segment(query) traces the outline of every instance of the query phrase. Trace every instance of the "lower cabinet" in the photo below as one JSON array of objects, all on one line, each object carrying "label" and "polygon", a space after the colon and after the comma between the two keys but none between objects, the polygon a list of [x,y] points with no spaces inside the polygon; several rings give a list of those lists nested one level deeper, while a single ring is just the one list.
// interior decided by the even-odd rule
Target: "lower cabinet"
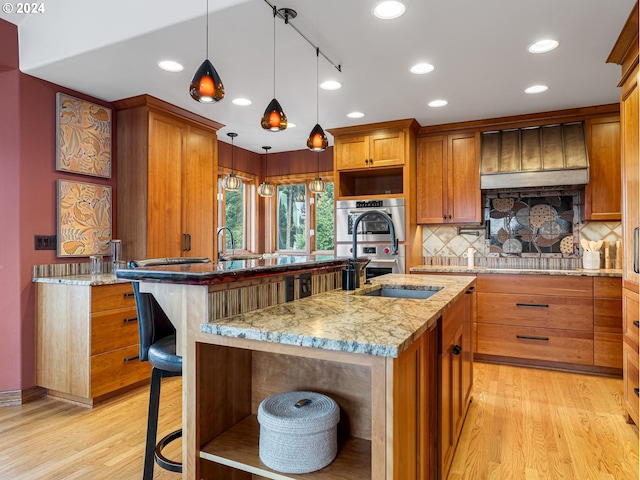
[{"label": "lower cabinet", "polygon": [[636,425],[640,425],[639,386],[639,335],[640,331],[639,308],[638,294],[626,288],[623,291],[623,336],[624,400],[625,408],[629,417]]},{"label": "lower cabinet", "polygon": [[475,300],[475,285],[468,290],[464,296],[445,312],[439,325],[438,366],[439,391],[438,400],[438,431],[439,435],[438,452],[439,478],[446,478],[448,474],[472,394],[473,375],[472,326],[474,320],[473,316]]},{"label": "lower cabinet", "polygon": [[127,282],[107,285],[80,285],[53,283],[37,283],[36,334],[36,384],[47,389],[49,394],[91,405],[101,397],[105,397],[149,379],[151,369],[148,363],[138,361],[138,331],[136,307],[131,284]]}]

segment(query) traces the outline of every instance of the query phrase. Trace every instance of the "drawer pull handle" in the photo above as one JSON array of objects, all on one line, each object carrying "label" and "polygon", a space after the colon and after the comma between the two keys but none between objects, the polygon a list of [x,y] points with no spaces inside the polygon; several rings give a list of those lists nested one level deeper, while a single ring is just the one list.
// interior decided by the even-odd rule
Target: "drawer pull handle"
[{"label": "drawer pull handle", "polygon": [[635,320],[634,322],[633,320],[633,325],[638,328],[640,328],[640,322],[639,320]]},{"label": "drawer pull handle", "polygon": [[544,341],[549,341],[549,337],[541,337],[522,335],[516,335],[516,338],[521,339],[531,340]]},{"label": "drawer pull handle", "polygon": [[124,297],[133,297],[134,295],[134,293],[132,292],[126,292],[128,293],[124,293]]},{"label": "drawer pull handle", "polygon": [[519,307],[528,307],[545,308],[549,308],[549,305],[547,304],[543,304],[523,303],[516,303],[516,306]]},{"label": "drawer pull handle", "polygon": [[136,356],[130,357],[125,357],[124,360],[125,363],[128,363],[139,359],[139,357],[137,354]]},{"label": "drawer pull handle", "polygon": [[634,393],[638,396],[640,396],[640,388],[636,388],[638,387],[634,388]]},{"label": "drawer pull handle", "polygon": [[124,318],[124,323],[128,323],[137,322],[137,317],[134,317],[130,318]]},{"label": "drawer pull handle", "polygon": [[459,345],[455,345],[452,351],[454,355],[459,355],[461,353],[462,349],[463,348]]}]

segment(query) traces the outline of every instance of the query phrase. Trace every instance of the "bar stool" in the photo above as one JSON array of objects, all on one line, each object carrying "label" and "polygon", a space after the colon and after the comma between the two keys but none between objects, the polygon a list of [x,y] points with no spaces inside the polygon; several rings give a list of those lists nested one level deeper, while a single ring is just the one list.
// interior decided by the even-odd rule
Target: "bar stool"
[{"label": "bar stool", "polygon": [[[182,473],[182,464],[167,458],[163,455],[162,451],[166,445],[182,436],[182,428],[170,433],[156,443],[158,424],[160,392],[162,378],[182,376],[182,357],[176,354],[176,331],[173,325],[152,294],[148,293],[141,293],[138,282],[134,281],[133,286],[137,312],[139,333],[139,361],[148,361],[152,365],[152,369],[144,465],[143,480],[153,480],[154,460],[161,468],[174,472]],[[174,265],[211,262],[210,258],[198,257],[173,257],[142,260],[133,260],[128,263],[129,268],[141,268],[155,266]]]}]

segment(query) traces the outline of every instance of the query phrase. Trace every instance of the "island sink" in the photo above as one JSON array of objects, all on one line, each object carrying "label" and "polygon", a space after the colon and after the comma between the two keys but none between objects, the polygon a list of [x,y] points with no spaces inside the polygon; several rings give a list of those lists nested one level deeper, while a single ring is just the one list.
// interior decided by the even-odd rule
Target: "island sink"
[{"label": "island sink", "polygon": [[401,288],[384,286],[381,288],[361,294],[364,296],[372,296],[396,298],[419,299],[428,299],[444,287],[428,287],[416,289],[417,288]]}]

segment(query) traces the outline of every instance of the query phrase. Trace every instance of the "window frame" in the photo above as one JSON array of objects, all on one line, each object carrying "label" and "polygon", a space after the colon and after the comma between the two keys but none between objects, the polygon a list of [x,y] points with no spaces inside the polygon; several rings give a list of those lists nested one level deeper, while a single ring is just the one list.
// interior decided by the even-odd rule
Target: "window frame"
[{"label": "window frame", "polygon": [[[235,248],[233,252],[240,253],[255,253],[257,242],[256,236],[257,226],[257,188],[258,178],[254,175],[234,170],[233,172],[243,181],[244,188],[243,231],[244,245],[240,248]],[[217,208],[217,229],[226,225],[226,218],[224,206],[226,205],[226,196],[227,192],[223,189],[221,184],[226,175],[232,172],[229,168],[224,167],[219,169],[217,179],[218,183]],[[218,244],[218,239],[216,235],[216,246],[219,251],[223,251]],[[224,232],[225,244],[226,246],[226,232]]]}]

